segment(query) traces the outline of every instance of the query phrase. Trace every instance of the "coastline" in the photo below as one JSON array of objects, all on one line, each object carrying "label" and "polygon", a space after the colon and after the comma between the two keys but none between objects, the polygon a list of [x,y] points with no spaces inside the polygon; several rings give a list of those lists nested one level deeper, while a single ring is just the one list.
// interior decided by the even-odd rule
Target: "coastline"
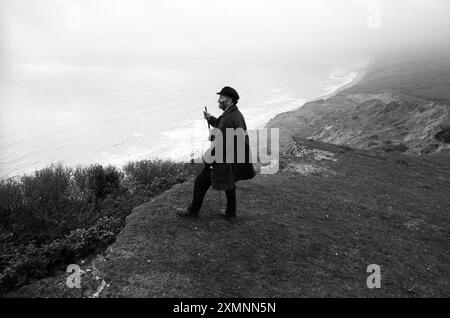
[{"label": "coastline", "polygon": [[[273,118],[266,124],[266,128],[279,128],[279,148],[281,153],[289,149],[292,142],[293,136],[306,139],[340,145],[344,144],[352,148],[390,152],[396,152],[415,155],[429,154],[445,150],[449,146],[441,144],[435,137],[438,132],[438,125],[448,117],[448,105],[435,102],[434,96],[438,94],[445,95],[448,90],[446,85],[448,74],[442,71],[439,63],[427,62],[412,70],[409,63],[399,63],[393,65],[379,66],[375,71],[372,64],[358,71],[358,75],[351,81],[343,85],[330,94],[314,99],[295,110],[279,114]],[[421,79],[424,75],[426,80]]]},{"label": "coastline", "polygon": [[[269,118],[266,122],[261,124],[260,127],[267,128],[270,122],[279,116],[288,113],[295,112],[306,104],[322,99],[326,99],[330,98],[334,96],[343,90],[344,90],[357,84],[365,74],[364,69],[357,69],[359,70],[354,70],[349,73],[357,73],[351,80],[346,82],[342,85],[338,87],[333,91],[327,94],[318,97],[311,100],[307,100],[297,107],[293,109],[288,111],[284,110],[282,112],[274,114],[273,117]],[[41,169],[33,169],[26,173],[18,174],[11,176],[4,175],[0,175],[0,180],[14,179],[16,180],[20,179],[24,175],[33,175],[35,171],[43,170]],[[112,164],[121,170],[123,165]],[[185,161],[183,160],[173,160],[176,161]],[[80,165],[83,166],[89,166],[87,165]]]},{"label": "coastline", "polygon": [[298,107],[290,111],[278,113],[268,121],[266,123],[263,128],[270,128],[266,126],[268,126],[272,120],[281,115],[296,111],[300,108],[301,108],[306,104],[316,102],[316,101],[324,99],[325,100],[331,98],[335,96],[339,93],[347,89],[356,85],[363,79],[367,72],[367,68],[360,68],[362,69],[355,70],[356,76],[349,81],[335,89],[335,90],[327,94],[326,94],[305,102],[305,103]]},{"label": "coastline", "polygon": [[290,111],[280,113],[271,118],[266,124],[264,128],[279,128],[279,153],[281,154],[287,150],[292,140],[293,135],[297,126],[297,122],[295,118],[296,113],[300,112],[303,108],[306,105],[314,103],[320,100],[328,100],[334,97],[339,93],[345,90],[358,84],[367,73],[366,71],[367,67],[356,70],[352,72],[356,73],[354,78],[348,82],[340,86],[330,93],[321,96],[306,102],[300,106]]},{"label": "coastline", "polygon": [[314,102],[323,99],[328,99],[335,96],[339,93],[347,89],[356,85],[363,79],[367,72],[367,68],[362,68],[364,69],[360,69],[353,71],[357,74],[356,75],[353,79],[339,87],[330,93],[314,99],[308,102]]}]

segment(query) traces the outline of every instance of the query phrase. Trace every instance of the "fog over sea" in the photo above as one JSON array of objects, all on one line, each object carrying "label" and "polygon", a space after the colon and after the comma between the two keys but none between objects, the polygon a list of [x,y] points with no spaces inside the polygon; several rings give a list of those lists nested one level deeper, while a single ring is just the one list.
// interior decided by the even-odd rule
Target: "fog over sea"
[{"label": "fog over sea", "polygon": [[380,56],[395,54],[406,60],[409,54],[423,50],[446,53],[449,47],[448,32],[442,32],[450,29],[450,1],[400,0],[359,0],[342,2],[331,0],[207,0],[94,0],[84,1],[62,0],[1,0],[0,5],[0,178],[22,175],[58,162],[71,166],[99,163],[121,166],[127,162],[158,157],[187,161],[200,155],[208,136],[207,126],[202,113],[205,106],[217,117],[221,112],[217,107],[217,92],[224,86],[233,86],[241,96],[238,106],[244,115],[249,129],[262,127],[276,114],[300,107],[307,101],[326,95],[350,81],[360,69],[377,61]]},{"label": "fog over sea", "polygon": [[85,165],[94,163],[111,164],[120,167],[128,161],[157,158],[188,161],[193,156],[198,156],[208,135],[207,124],[203,118],[202,110],[207,106],[209,112],[216,116],[222,113],[217,107],[218,91],[224,86],[233,86],[241,96],[238,106],[246,119],[249,129],[262,128],[274,115],[302,106],[305,102],[330,93],[350,81],[357,75],[354,63],[322,62],[316,65],[309,63],[269,64],[265,66],[242,63],[238,65],[233,64],[181,63],[161,63],[115,67],[103,66],[82,66],[58,64],[15,64],[10,67],[9,73],[0,83],[0,174],[2,178],[22,175],[58,162],[68,166]]}]

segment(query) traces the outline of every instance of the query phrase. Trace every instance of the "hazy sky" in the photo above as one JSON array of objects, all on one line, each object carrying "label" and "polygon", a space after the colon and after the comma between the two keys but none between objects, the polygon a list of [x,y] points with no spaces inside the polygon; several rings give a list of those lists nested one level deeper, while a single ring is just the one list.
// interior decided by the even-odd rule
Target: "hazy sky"
[{"label": "hazy sky", "polygon": [[369,55],[387,49],[393,50],[403,47],[410,48],[425,45],[448,45],[450,30],[450,0],[304,0],[77,0],[1,0],[0,52],[3,63],[131,64],[165,58],[178,61],[235,58],[262,60],[308,58],[329,58],[340,55]]}]

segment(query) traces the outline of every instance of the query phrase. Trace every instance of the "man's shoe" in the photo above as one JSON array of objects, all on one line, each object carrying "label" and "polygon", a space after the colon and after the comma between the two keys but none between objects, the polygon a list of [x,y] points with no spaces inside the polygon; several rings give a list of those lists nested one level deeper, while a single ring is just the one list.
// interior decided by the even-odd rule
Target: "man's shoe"
[{"label": "man's shoe", "polygon": [[230,215],[225,213],[221,213],[220,216],[227,221],[230,222],[234,221],[236,219],[236,215]]},{"label": "man's shoe", "polygon": [[176,214],[181,217],[192,218],[196,218],[200,215],[197,213],[193,212],[187,208],[177,208],[177,210]]}]

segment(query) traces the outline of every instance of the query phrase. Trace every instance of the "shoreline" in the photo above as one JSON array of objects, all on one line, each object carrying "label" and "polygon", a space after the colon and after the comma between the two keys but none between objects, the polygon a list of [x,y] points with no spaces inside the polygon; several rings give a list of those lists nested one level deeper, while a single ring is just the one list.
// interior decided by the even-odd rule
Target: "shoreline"
[{"label": "shoreline", "polygon": [[338,87],[333,91],[329,93],[313,99],[290,111],[280,113],[271,118],[266,124],[264,128],[279,128],[279,153],[281,154],[287,150],[292,140],[292,137],[295,132],[296,123],[293,122],[291,117],[298,112],[301,112],[302,108],[308,104],[312,104],[320,100],[328,100],[334,97],[339,93],[345,90],[358,84],[367,73],[367,67],[352,71],[356,74],[353,79],[346,83]]},{"label": "shoreline", "polygon": [[357,73],[355,77],[348,82],[340,86],[330,93],[317,98],[310,101],[308,102],[314,102],[323,99],[328,99],[335,96],[342,91],[343,91],[358,84],[366,74],[367,72],[366,68],[362,69],[358,69],[353,72]]},{"label": "shoreline", "polygon": [[352,71],[358,74],[352,79],[348,82],[337,88],[333,91],[327,94],[326,94],[305,102],[305,103],[298,107],[290,111],[285,112],[281,112],[275,115],[275,116],[268,120],[264,126],[264,128],[268,128],[267,125],[274,119],[279,116],[290,112],[295,111],[307,104],[315,102],[319,100],[326,99],[324,100],[331,98],[335,96],[339,93],[345,90],[358,84],[367,73],[367,67],[365,68],[358,69],[354,71]]}]

